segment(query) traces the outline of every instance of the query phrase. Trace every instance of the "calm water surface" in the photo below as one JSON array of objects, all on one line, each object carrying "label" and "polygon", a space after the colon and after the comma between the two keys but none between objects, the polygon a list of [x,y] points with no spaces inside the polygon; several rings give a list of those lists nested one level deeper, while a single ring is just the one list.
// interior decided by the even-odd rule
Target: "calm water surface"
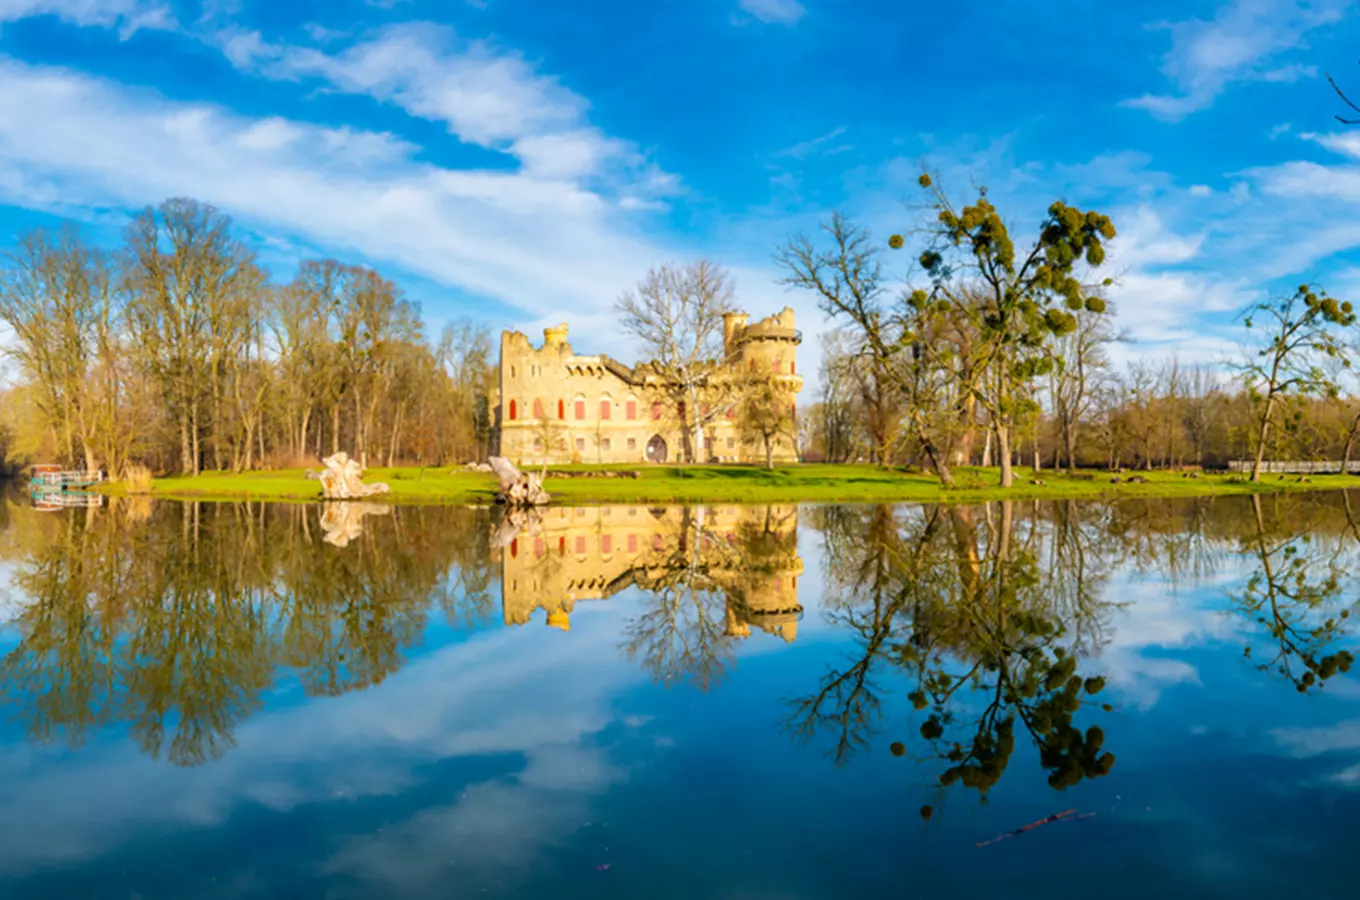
[{"label": "calm water surface", "polygon": [[[124,502],[97,509],[42,511],[17,498],[0,507],[0,898],[525,898],[1182,897],[1354,897],[1360,803],[1360,670],[1349,673],[1360,569],[1360,498],[1335,493],[1286,497],[945,507],[607,507],[549,510],[540,521],[508,522],[483,509]],[[1056,821],[994,840],[1052,815]]]}]

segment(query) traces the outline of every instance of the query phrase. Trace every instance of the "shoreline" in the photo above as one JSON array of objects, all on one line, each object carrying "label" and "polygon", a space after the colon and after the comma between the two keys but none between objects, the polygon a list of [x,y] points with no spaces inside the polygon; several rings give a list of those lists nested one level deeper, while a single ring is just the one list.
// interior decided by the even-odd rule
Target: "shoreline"
[{"label": "shoreline", "polygon": [[[768,470],[752,466],[561,467],[563,471],[638,471],[637,478],[554,477],[551,468],[544,486],[556,505],[727,503],[973,503],[997,500],[1090,499],[1096,500],[1222,496],[1360,488],[1357,475],[1267,476],[1256,485],[1237,475],[1213,473],[1191,478],[1178,471],[1125,472],[1120,478],[1144,477],[1146,483],[1110,482],[1115,476],[1108,472],[1040,473],[1037,481],[1030,469],[1018,469],[1012,488],[996,487],[997,470],[967,467],[956,470],[957,487],[944,488],[936,477],[921,472],[859,464],[804,464]],[[212,501],[324,502],[317,482],[306,479],[301,469],[208,474],[156,479],[148,496],[161,499]],[[464,469],[372,468],[363,475],[367,483],[386,482],[392,491],[367,501],[395,505],[490,505],[498,485],[491,475]],[[111,497],[128,495],[116,481],[95,489]]]}]

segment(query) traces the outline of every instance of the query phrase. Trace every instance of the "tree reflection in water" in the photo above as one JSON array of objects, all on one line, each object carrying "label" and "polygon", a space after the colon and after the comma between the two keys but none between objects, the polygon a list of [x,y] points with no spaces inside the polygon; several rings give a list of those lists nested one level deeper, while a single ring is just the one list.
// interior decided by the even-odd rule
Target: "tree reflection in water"
[{"label": "tree reflection in water", "polygon": [[491,608],[488,536],[473,510],[403,510],[343,550],[322,546],[316,506],[188,503],[120,503],[85,514],[53,516],[29,524],[43,535],[19,561],[11,589],[28,598],[13,624],[22,637],[0,664],[5,699],[34,739],[80,745],[92,728],[124,722],[143,751],[178,765],[198,765],[231,749],[235,726],[260,707],[262,694],[275,683],[280,667],[296,669],[308,695],[334,695],[379,683],[403,664],[403,650],[419,641],[434,608],[453,620],[485,619]]},{"label": "tree reflection in water", "polygon": [[[78,745],[96,728],[124,724],[144,753],[180,765],[197,765],[230,750],[236,727],[259,707],[283,672],[294,672],[310,696],[333,696],[381,683],[400,668],[435,616],[459,628],[488,622],[498,586],[504,623],[522,626],[543,608],[549,625],[568,631],[574,604],[634,590],[619,649],[661,683],[709,690],[729,676],[739,641],[757,630],[793,642],[802,619],[797,506],[551,509],[531,521],[497,523],[488,511],[471,509],[154,503],[144,499],[44,516],[16,505],[0,505],[0,560],[13,564],[8,606],[18,641],[0,663],[3,699],[33,739]],[[1226,600],[1249,663],[1307,692],[1349,669],[1360,525],[1346,493],[1106,504],[1007,502],[968,507],[817,507],[802,511],[802,523],[822,538],[822,617],[852,649],[815,684],[793,687],[783,723],[801,740],[824,742],[840,765],[878,740],[887,701],[909,701],[916,711],[910,734],[886,733],[887,750],[929,762],[941,795],[954,783],[984,795],[1003,777],[1018,747],[1030,745],[1048,782],[1058,790],[1107,773],[1114,767],[1117,725],[1108,720],[1101,656],[1121,600],[1108,589],[1115,571],[1145,571],[1175,590],[1245,561],[1251,568]]]},{"label": "tree reflection in water", "polygon": [[[1118,599],[1108,596],[1107,584],[1116,566],[1151,571],[1172,589],[1211,576],[1234,546],[1254,563],[1243,591],[1230,597],[1229,611],[1254,625],[1243,652],[1266,670],[1278,671],[1304,691],[1349,668],[1354,655],[1342,646],[1350,612],[1342,598],[1356,586],[1345,582],[1360,553],[1360,531],[1345,493],[1187,501],[1148,501],[1111,504],[1002,502],[973,507],[821,508],[813,524],[825,537],[829,621],[854,636],[854,653],[826,672],[814,694],[793,698],[785,724],[801,741],[828,740],[833,760],[842,765],[879,733],[885,690],[904,693],[921,718],[914,737],[890,743],[892,753],[939,760],[937,786],[942,793],[956,782],[983,795],[1004,775],[1019,740],[1031,742],[1050,785],[1059,790],[1109,773],[1116,762],[1099,719],[1113,708],[1100,696],[1106,685],[1099,661]],[[1269,655],[1251,646],[1265,638]]]}]

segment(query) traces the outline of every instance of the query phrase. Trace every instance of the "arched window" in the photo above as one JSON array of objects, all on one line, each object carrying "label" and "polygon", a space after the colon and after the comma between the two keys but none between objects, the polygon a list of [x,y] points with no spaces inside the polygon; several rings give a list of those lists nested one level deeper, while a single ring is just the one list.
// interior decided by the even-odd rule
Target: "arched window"
[{"label": "arched window", "polygon": [[512,558],[517,558],[518,550],[518,542],[517,538],[512,539],[510,546],[510,554]]},{"label": "arched window", "polygon": [[792,375],[796,374],[796,360],[791,360],[790,365],[790,374]]},{"label": "arched window", "polygon": [[511,398],[509,405],[509,419],[514,421],[517,417],[517,401]]},{"label": "arched window", "polygon": [[772,373],[776,375],[780,373],[780,360],[776,358],[771,361]]},{"label": "arched window", "polygon": [[636,420],[637,416],[637,404],[635,399],[629,399],[626,403],[626,418],[629,420]]},{"label": "arched window", "polygon": [[608,399],[602,399],[600,402],[600,420],[610,420],[611,418],[612,402]]},{"label": "arched window", "polygon": [[540,419],[544,417],[544,406],[541,398],[535,398],[533,402],[533,414],[536,419]]},{"label": "arched window", "polygon": [[559,399],[557,406],[557,414],[559,420],[565,420],[565,404],[563,399]]},{"label": "arched window", "polygon": [[586,419],[586,405],[584,400],[576,400],[574,404],[574,414],[577,421]]}]

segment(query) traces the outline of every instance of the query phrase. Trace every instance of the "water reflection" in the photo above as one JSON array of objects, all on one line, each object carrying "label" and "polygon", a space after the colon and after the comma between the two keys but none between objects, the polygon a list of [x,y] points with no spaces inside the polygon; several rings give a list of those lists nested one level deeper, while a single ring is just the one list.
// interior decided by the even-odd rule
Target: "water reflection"
[{"label": "water reflection", "polygon": [[[1265,678],[1286,678],[1302,692],[1318,690],[1353,664],[1349,627],[1360,532],[1347,495],[1332,494],[1112,504],[997,503],[971,507],[818,507],[772,506],[559,508],[508,521],[487,510],[391,507],[366,503],[297,505],[153,503],[144,499],[49,515],[10,503],[0,513],[0,561],[11,565],[4,605],[14,643],[0,664],[4,705],[33,741],[79,745],[98,729],[122,726],[144,754],[182,766],[196,766],[229,752],[239,725],[260,709],[270,691],[295,679],[309,697],[330,697],[377,685],[402,668],[431,627],[523,626],[539,618],[566,633],[580,604],[601,603],[627,592],[628,613],[617,638],[621,655],[662,684],[709,690],[725,683],[743,647],[799,649],[805,553],[816,551],[816,619],[836,637],[837,657],[783,684],[782,723],[792,735],[846,764],[867,748],[917,760],[932,771],[932,807],[956,784],[985,797],[1017,759],[1059,791],[1112,772],[1126,723],[1107,691],[1113,621],[1127,601],[1110,590],[1112,572],[1133,567],[1174,586],[1208,582],[1235,559],[1249,566],[1248,575],[1223,593],[1232,622],[1224,631]],[[908,724],[884,713],[902,698],[915,712]]]},{"label": "water reflection", "polygon": [[633,586],[643,594],[643,610],[629,621],[623,651],[665,684],[688,683],[705,690],[721,680],[729,668],[734,641],[749,637],[752,628],[794,642],[803,607],[798,603],[798,579],[804,568],[797,546],[798,511],[796,506],[669,508],[609,507],[552,509],[525,519],[501,550],[503,612],[506,625],[525,625],[538,610],[545,611],[547,625],[567,631],[577,600],[603,600]]}]

